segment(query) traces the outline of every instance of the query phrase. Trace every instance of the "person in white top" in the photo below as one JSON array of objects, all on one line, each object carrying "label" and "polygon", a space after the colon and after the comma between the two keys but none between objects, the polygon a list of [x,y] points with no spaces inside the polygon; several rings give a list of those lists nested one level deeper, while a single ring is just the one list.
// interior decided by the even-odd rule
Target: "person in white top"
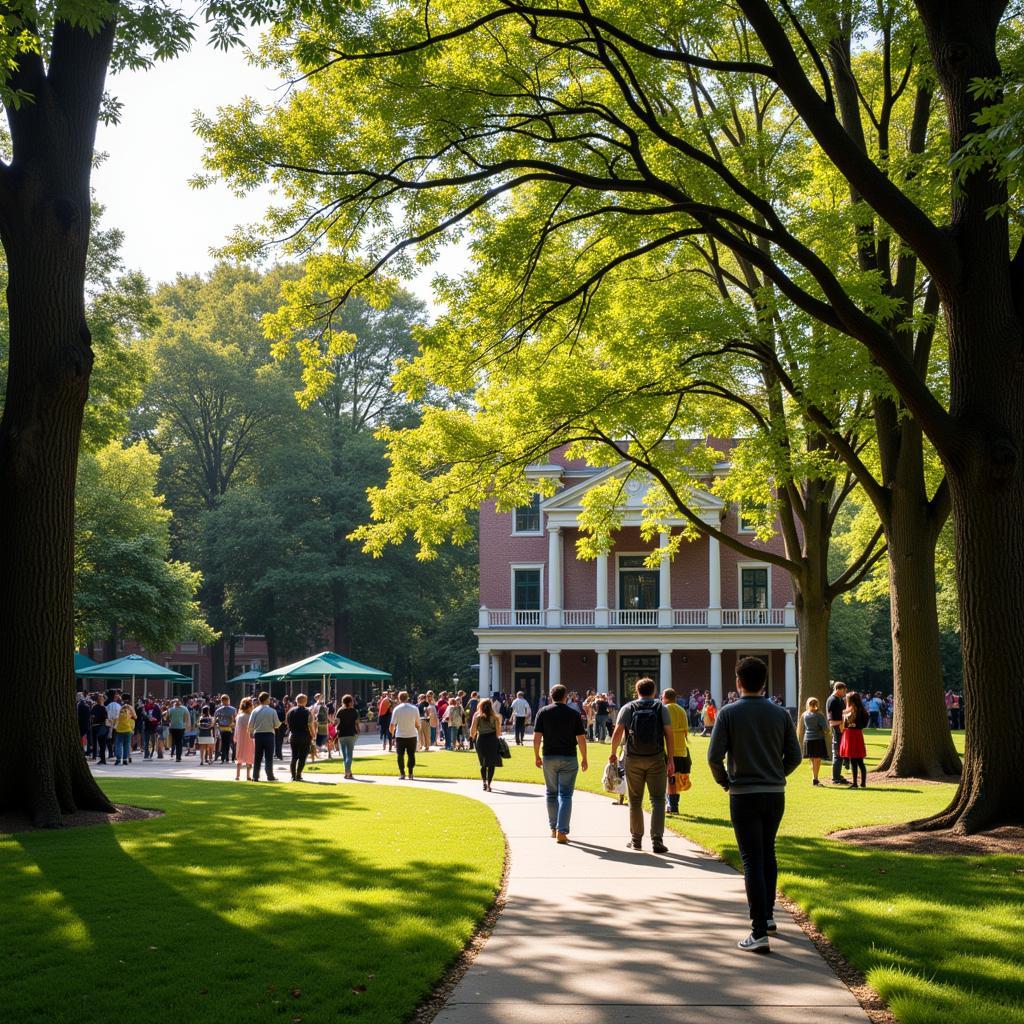
[{"label": "person in white top", "polygon": [[524,697],[524,693],[520,690],[511,706],[514,724],[515,745],[524,745],[525,729],[532,712],[530,704]]},{"label": "person in white top", "polygon": [[114,693],[112,697],[108,702],[106,706],[107,712],[107,718],[108,756],[113,756],[115,739],[116,735],[115,730],[117,722],[122,706],[121,702],[122,696],[120,693]]},{"label": "person in white top", "polygon": [[[401,691],[398,696],[399,704],[392,712],[389,730],[394,738],[400,778],[414,780],[415,754],[419,735],[420,715],[418,707],[412,704],[407,691]],[[406,756],[408,756],[408,777],[406,773]]]}]

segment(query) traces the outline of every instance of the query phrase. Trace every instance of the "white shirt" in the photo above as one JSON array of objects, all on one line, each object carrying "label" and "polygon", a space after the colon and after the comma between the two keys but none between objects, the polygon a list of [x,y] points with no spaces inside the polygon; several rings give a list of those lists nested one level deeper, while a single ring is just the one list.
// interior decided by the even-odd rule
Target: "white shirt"
[{"label": "white shirt", "polygon": [[512,702],[512,712],[515,717],[529,717],[531,710],[530,703],[523,698],[518,698]]},{"label": "white shirt", "polygon": [[109,724],[114,725],[118,719],[122,705],[115,700],[107,703],[106,707],[107,713],[107,719]]},{"label": "white shirt", "polygon": [[401,703],[392,711],[391,724],[396,738],[415,738],[419,735],[418,731],[420,718],[417,706],[409,703]]}]

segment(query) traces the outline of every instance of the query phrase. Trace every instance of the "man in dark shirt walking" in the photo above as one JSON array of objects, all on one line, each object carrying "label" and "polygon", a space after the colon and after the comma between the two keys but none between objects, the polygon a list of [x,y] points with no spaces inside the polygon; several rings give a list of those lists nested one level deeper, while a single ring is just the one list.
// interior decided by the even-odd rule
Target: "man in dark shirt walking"
[{"label": "man in dark shirt walking", "polygon": [[832,780],[833,784],[843,785],[848,784],[848,780],[842,776],[842,759],[839,752],[842,734],[843,715],[846,704],[846,687],[844,683],[837,681],[834,685],[833,693],[826,702],[826,713],[832,733]]},{"label": "man in dark shirt walking", "polygon": [[[567,688],[559,683],[551,689],[552,703],[539,711],[534,724],[534,745],[536,766],[543,769],[547,796],[547,811],[552,835],[561,845],[568,842],[573,793],[579,768],[586,772],[588,766],[585,729],[581,714],[566,705]],[[577,746],[580,753],[580,762],[576,756]]]},{"label": "man in dark shirt walking", "polygon": [[778,872],[774,841],[784,812],[786,778],[800,764],[801,755],[794,725],[787,711],[764,697],[768,668],[759,658],[742,658],[736,670],[739,699],[723,708],[717,717],[708,749],[708,761],[713,777],[729,793],[731,817],[744,870],[746,892],[752,924],[751,934],[737,944],[742,951],[770,953],[768,934],[776,930],[773,914]]}]

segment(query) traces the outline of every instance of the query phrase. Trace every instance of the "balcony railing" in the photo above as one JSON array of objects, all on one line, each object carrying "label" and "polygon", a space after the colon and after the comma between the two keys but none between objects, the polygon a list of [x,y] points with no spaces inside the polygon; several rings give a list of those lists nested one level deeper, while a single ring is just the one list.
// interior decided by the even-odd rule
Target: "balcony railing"
[{"label": "balcony railing", "polygon": [[539,628],[543,627],[584,628],[648,628],[657,627],[714,629],[718,628],[795,627],[795,611],[790,605],[784,608],[756,609],[673,609],[669,610],[647,609],[609,609],[598,612],[594,609],[532,610],[480,608],[479,625],[483,628]]},{"label": "balcony railing", "polygon": [[722,626],[785,626],[786,609],[773,608],[769,609],[722,609]]}]

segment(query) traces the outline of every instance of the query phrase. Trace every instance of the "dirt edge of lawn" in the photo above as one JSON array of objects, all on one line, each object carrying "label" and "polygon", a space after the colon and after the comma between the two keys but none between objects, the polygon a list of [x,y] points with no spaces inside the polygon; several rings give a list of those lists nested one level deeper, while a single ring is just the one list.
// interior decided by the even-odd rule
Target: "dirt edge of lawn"
[{"label": "dirt edge of lawn", "polygon": [[0,813],[0,835],[5,835],[36,831],[58,831],[62,829],[84,827],[93,827],[154,818],[164,816],[164,810],[145,808],[123,804],[115,804],[116,812],[110,813],[101,811],[81,810],[71,814],[64,814],[61,826],[57,829],[46,828],[35,825],[27,815],[12,811]]},{"label": "dirt edge of lawn", "polygon": [[899,823],[842,830],[831,833],[826,838],[856,845],[893,852],[958,856],[1024,855],[1024,828],[1016,826],[1004,826],[972,835],[964,835],[945,830],[932,832],[911,830],[907,824]]},{"label": "dirt edge of lawn", "polygon": [[481,921],[461,952],[457,956],[436,984],[430,995],[425,998],[409,1018],[410,1024],[431,1024],[446,1004],[453,991],[468,971],[492,933],[507,901],[507,893],[510,875],[511,859],[509,842],[503,831],[504,847],[504,859],[499,887],[491,904]]}]

